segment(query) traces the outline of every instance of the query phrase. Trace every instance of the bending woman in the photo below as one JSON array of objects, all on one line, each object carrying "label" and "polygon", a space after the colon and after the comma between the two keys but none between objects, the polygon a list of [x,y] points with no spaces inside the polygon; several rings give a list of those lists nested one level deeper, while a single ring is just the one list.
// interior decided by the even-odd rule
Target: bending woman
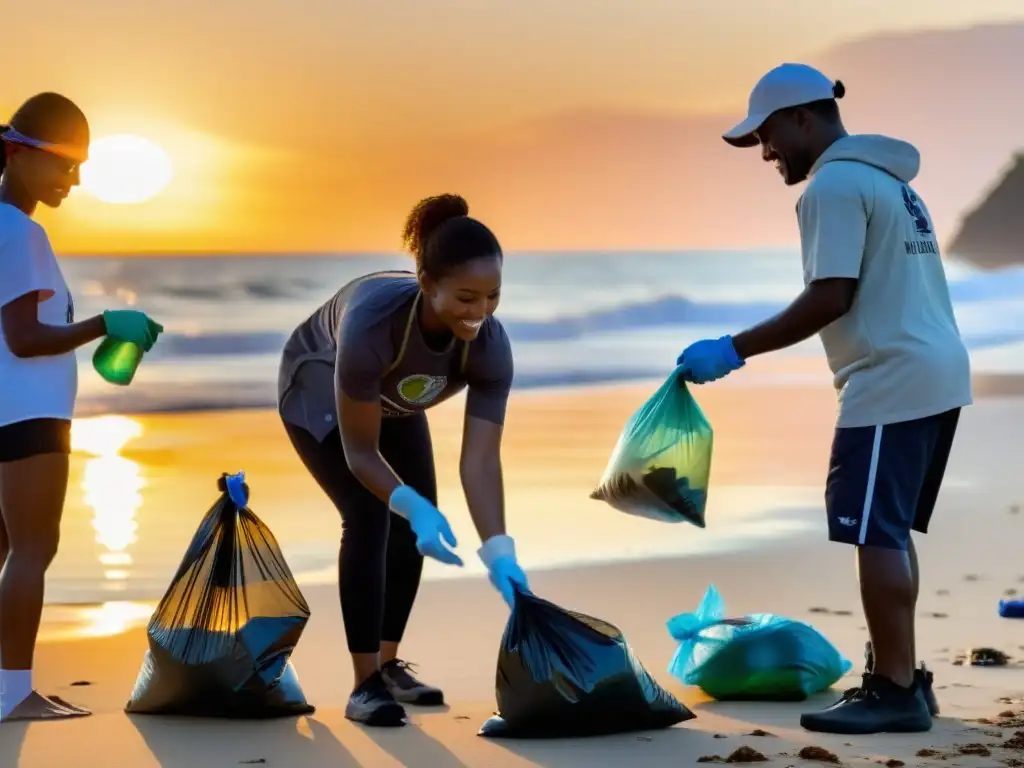
[{"label": "bending woman", "polygon": [[39,202],[56,209],[79,182],[79,166],[87,157],[90,127],[78,106],[59,94],[42,93],[28,100],[0,130],[0,411],[0,691],[0,721],[58,719],[90,714],[56,697],[45,697],[34,691],[31,670],[44,597],[44,575],[57,550],[61,520],[68,480],[71,423],[77,392],[76,348],[104,336],[113,336],[150,350],[162,328],[137,310],[118,310],[75,323],[73,301],[44,229],[31,218]]},{"label": "bending woman", "polygon": [[279,405],[287,432],[303,463],[341,513],[343,532],[339,562],[341,608],[356,681],[345,716],[368,725],[402,725],[406,714],[400,702],[427,705],[443,704],[443,692],[416,679],[397,653],[420,582],[423,555],[461,567],[449,523],[439,511],[431,440],[425,410],[468,387],[460,472],[469,510],[483,545],[478,551],[493,584],[511,607],[516,585],[526,590],[527,580],[516,560],[514,542],[505,532],[500,444],[513,367],[510,343],[501,324],[493,315],[500,297],[503,256],[498,240],[485,225],[468,216],[468,205],[460,196],[444,195],[421,200],[407,219],[403,240],[416,258],[416,272],[373,272],[346,285],[296,329],[285,346],[279,377]]}]

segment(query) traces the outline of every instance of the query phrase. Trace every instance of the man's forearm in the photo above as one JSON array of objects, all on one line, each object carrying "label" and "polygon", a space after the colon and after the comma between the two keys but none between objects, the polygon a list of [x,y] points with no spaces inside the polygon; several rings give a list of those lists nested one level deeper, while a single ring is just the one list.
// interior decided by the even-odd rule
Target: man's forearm
[{"label": "man's forearm", "polygon": [[807,289],[784,310],[777,315],[751,328],[733,336],[733,344],[739,357],[743,359],[793,346],[811,337],[843,315],[849,308],[849,302],[843,297],[837,298],[812,287]]}]

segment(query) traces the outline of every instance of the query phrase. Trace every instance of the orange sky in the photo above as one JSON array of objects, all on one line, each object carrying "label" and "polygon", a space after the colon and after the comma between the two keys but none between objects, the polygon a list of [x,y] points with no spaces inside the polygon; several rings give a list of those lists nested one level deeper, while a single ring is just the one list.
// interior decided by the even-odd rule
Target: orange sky
[{"label": "orange sky", "polygon": [[[176,0],[50,0],[44,14],[32,3],[13,3],[4,12],[4,73],[0,81],[0,115],[7,117],[24,97],[41,90],[60,90],[78,101],[91,117],[95,135],[134,132],[160,143],[175,161],[176,178],[162,195],[140,206],[111,206],[79,192],[58,212],[41,214],[59,251],[332,251],[395,248],[403,214],[418,197],[442,191],[460,191],[510,248],[660,247],[714,244],[715,235],[642,224],[605,233],[588,224],[609,214],[592,196],[576,202],[573,185],[630,185],[631,196],[652,195],[645,205],[655,209],[685,205],[685,201],[657,199],[659,183],[612,161],[560,174],[561,157],[530,151],[538,165],[526,169],[501,162],[505,153],[591,115],[678,116],[736,112],[744,106],[746,91],[764,70],[780,61],[810,57],[838,42],[881,31],[967,24],[1024,17],[1020,0],[835,0],[826,4],[816,0],[486,0],[302,0]],[[533,209],[520,201],[532,184],[564,187],[560,208]],[[519,198],[502,192],[514,180]],[[708,142],[720,141],[708,125]]]}]

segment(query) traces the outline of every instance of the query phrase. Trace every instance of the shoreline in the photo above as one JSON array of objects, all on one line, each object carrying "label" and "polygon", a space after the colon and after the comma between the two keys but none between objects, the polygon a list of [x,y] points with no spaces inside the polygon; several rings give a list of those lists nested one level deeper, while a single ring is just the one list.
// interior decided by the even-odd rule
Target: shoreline
[{"label": "shoreline", "polygon": [[[39,643],[120,635],[145,626],[162,597],[162,593],[151,597],[140,594],[129,594],[106,600],[92,599],[55,601],[45,603]],[[639,555],[597,560],[575,560],[529,568],[530,578],[561,578],[574,574],[582,577],[611,568],[679,565],[715,558],[732,558],[755,552],[759,554],[799,551],[814,543],[812,531],[807,530],[756,542],[749,538],[729,539],[699,550],[683,554],[669,554]],[[486,582],[486,571],[480,566],[470,569],[447,568],[424,574],[421,584],[444,584],[454,582]],[[296,575],[296,581],[303,592],[336,591],[336,566],[332,565],[321,578]]]},{"label": "shoreline", "polygon": [[[76,411],[75,419],[92,418],[103,415],[143,416],[248,411],[277,410],[276,396],[266,394],[275,386],[270,384],[248,382],[234,385],[231,392],[225,392],[222,397],[169,406],[163,405],[146,405],[144,401],[156,399],[150,394],[141,394],[134,402],[130,393],[120,392],[86,398]],[[831,386],[831,375],[822,361],[812,358],[786,358],[767,369],[764,362],[758,361],[759,371],[756,377],[749,377],[739,381],[732,379],[721,382],[718,387],[778,388]],[[512,397],[557,395],[576,390],[595,391],[649,387],[652,393],[672,371],[666,369],[665,376],[628,374],[619,377],[585,374],[557,380],[535,376],[543,383],[513,384]],[[977,373],[972,376],[975,399],[1024,397],[1024,373]]]},{"label": "shoreline", "polygon": [[[643,385],[609,385],[517,392],[511,397],[504,444],[507,513],[523,565],[528,571],[741,553],[789,542],[808,542],[821,531],[824,483],[835,408],[832,386],[766,387],[741,374],[736,385],[701,389],[697,399],[716,432],[706,530],[683,523],[674,525],[629,516],[589,497],[628,418],[660,382]],[[272,530],[293,573],[304,587],[335,583],[339,521],[337,512],[292,452],[274,409],[240,410],[128,416],[120,414],[76,421],[63,544],[48,578],[48,606],[151,603],[163,596],[201,517],[217,497],[215,482],[221,471],[245,470],[253,487],[253,511]],[[999,493],[1010,499],[1013,490],[1012,444],[1022,442],[1009,427],[1024,414],[1024,400],[992,395],[966,411],[956,448],[962,459],[952,464],[945,487],[951,492],[995,468]],[[424,582],[459,580],[484,574],[474,554],[477,537],[470,520],[457,469],[461,446],[462,394],[430,411],[440,506],[451,521],[467,566],[456,570],[427,560]],[[786,451],[778,451],[780,436],[785,436]]]}]

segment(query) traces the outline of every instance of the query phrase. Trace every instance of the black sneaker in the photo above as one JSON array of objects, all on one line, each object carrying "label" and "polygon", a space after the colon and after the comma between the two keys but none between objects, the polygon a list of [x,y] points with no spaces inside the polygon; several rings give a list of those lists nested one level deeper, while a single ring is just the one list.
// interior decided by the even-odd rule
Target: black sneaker
[{"label": "black sneaker", "polygon": [[393,727],[405,725],[406,712],[391,694],[380,672],[377,672],[361,684],[350,696],[345,712],[346,718],[370,726]]},{"label": "black sneaker", "polygon": [[[933,674],[922,662],[920,667],[914,671],[915,681],[920,688],[932,717],[936,717],[941,713],[933,685],[934,681]],[[873,653],[872,646],[869,640],[866,644],[865,652],[866,668],[868,673],[873,673]]]},{"label": "black sneaker", "polygon": [[444,702],[443,692],[437,688],[423,683],[412,674],[413,668],[412,664],[399,659],[395,659],[382,665],[381,672],[384,681],[389,691],[396,701],[421,706],[442,706]]},{"label": "black sneaker", "polygon": [[911,733],[929,731],[932,726],[932,719],[922,692],[916,680],[911,688],[903,688],[885,678],[872,674],[865,674],[864,683],[854,694],[844,697],[826,710],[802,715],[800,722],[802,727],[811,731],[836,734],[855,735],[882,733]]}]

